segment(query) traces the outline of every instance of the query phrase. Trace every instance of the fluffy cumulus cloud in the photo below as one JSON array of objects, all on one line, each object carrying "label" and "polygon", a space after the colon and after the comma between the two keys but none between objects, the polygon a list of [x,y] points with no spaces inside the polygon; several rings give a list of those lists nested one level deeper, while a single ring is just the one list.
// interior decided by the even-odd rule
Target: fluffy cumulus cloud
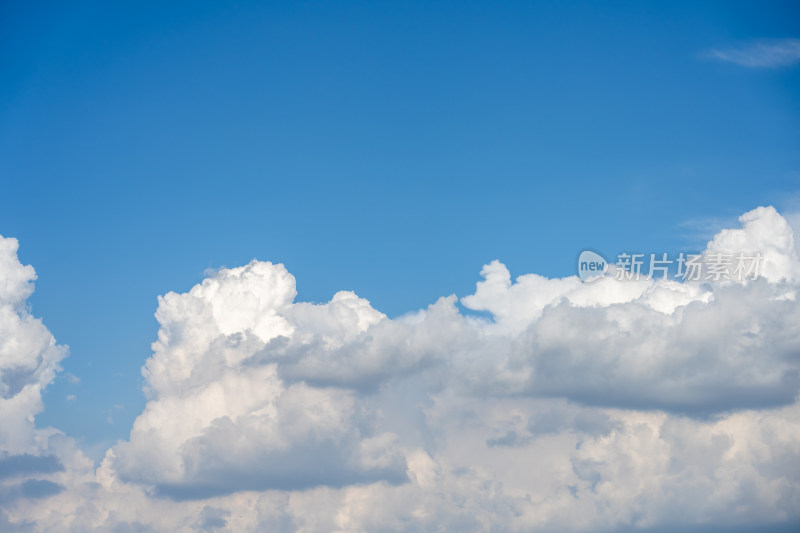
[{"label": "fluffy cumulus cloud", "polygon": [[30,314],[26,301],[32,293],[36,274],[32,267],[21,264],[17,256],[18,244],[17,239],[0,237],[0,529],[33,528],[36,522],[25,520],[17,523],[8,517],[22,510],[35,515],[40,503],[64,491],[65,487],[79,477],[92,474],[92,464],[75,446],[73,441],[52,428],[36,429],[33,417],[43,409],[42,391],[55,377],[60,362],[67,354],[66,347],[57,345],[54,338],[41,321]]},{"label": "fluffy cumulus cloud", "polygon": [[41,405],[40,390],[52,379],[65,352],[24,306],[34,272],[16,259],[16,240],[0,240],[0,282],[2,377],[1,527],[42,531],[540,531],[659,530],[689,526],[710,531],[731,527],[791,527],[800,523],[800,363],[800,263],[791,225],[772,208],[758,208],[740,217],[741,227],[722,231],[710,241],[703,255],[757,251],[763,259],[759,279],[629,280],[610,275],[587,284],[574,277],[551,279],[528,273],[514,279],[498,260],[485,266],[473,295],[444,297],[422,310],[392,320],[351,292],[339,292],[327,303],[296,302],[295,278],[281,265],[258,261],[217,272],[184,294],[169,293],[158,300],[158,339],[143,369],[148,401],[126,440],[114,445],[96,469],[56,430],[35,429],[32,420]]}]

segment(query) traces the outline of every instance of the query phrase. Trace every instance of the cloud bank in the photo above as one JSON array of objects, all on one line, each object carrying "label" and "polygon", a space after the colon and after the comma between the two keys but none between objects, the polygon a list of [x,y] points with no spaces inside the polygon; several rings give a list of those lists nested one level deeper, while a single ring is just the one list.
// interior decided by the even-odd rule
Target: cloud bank
[{"label": "cloud bank", "polygon": [[[156,314],[160,327],[151,358],[143,366],[148,403],[132,427],[129,439],[113,446],[96,469],[61,432],[33,427],[33,416],[41,407],[41,389],[52,379],[65,352],[24,304],[32,289],[33,270],[18,263],[14,239],[0,239],[0,299],[3,402],[0,467],[0,526],[36,531],[585,531],[734,526],[762,527],[800,523],[800,311],[797,299],[800,269],[792,228],[774,208],[758,208],[740,217],[741,227],[718,233],[704,252],[758,251],[765,257],[760,280],[620,281],[611,276],[584,285],[576,276],[554,280],[530,273],[514,278],[499,260],[485,266],[473,295],[443,297],[424,309],[392,320],[350,291],[339,292],[327,303],[296,302],[296,281],[283,265],[259,261],[214,273],[186,293],[161,296]],[[460,312],[459,304],[484,316]]]}]

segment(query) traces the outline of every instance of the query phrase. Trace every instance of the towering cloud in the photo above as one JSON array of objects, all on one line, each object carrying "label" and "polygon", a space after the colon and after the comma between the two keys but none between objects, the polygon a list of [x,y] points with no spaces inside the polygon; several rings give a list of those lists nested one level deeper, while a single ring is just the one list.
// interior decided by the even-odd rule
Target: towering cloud
[{"label": "towering cloud", "polygon": [[191,498],[248,489],[303,489],[320,485],[336,486],[382,480],[404,482],[406,466],[402,456],[391,446],[397,435],[375,431],[375,410],[360,401],[356,392],[347,388],[309,385],[306,381],[281,379],[280,362],[264,357],[277,346],[298,345],[329,354],[384,317],[352,293],[339,293],[326,305],[293,304],[295,281],[282,265],[253,261],[248,266],[223,271],[182,295],[171,293],[162,298],[156,315],[162,327],[151,358],[145,366],[151,400],[134,425],[130,442],[119,445],[112,452],[114,466],[124,480],[154,484],[159,493],[176,498]]},{"label": "towering cloud", "polygon": [[[455,296],[443,297],[426,309],[391,320],[353,293],[340,291],[326,304],[295,302],[295,280],[282,265],[256,261],[242,267],[220,270],[184,294],[170,293],[160,299],[156,314],[160,327],[151,358],[144,365],[148,402],[127,439],[111,448],[96,472],[88,472],[76,459],[42,449],[9,446],[0,472],[38,472],[55,485],[20,485],[6,522],[41,530],[246,531],[572,531],[670,526],[677,523],[703,525],[792,523],[800,521],[800,347],[799,262],[790,226],[773,208],[760,208],[741,216],[741,228],[721,231],[709,244],[705,256],[721,252],[760,252],[765,262],[759,280],[616,280],[613,275],[584,285],[575,277],[554,280],[528,273],[515,279],[498,260],[485,266],[474,294],[461,299],[463,306],[490,314],[488,320],[460,313]],[[17,264],[14,241],[5,265],[11,313],[21,323],[28,319],[22,306],[32,272]],[[51,364],[50,370],[29,370],[41,388],[50,379],[63,352],[48,335],[27,367]]]}]

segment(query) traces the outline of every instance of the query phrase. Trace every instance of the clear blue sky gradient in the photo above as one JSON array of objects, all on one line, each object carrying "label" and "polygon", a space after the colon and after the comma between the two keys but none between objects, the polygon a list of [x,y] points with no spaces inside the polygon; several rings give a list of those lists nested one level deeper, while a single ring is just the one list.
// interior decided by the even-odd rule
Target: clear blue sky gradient
[{"label": "clear blue sky gradient", "polygon": [[140,369],[156,336],[156,296],[172,290],[183,292],[202,279],[205,269],[243,264],[254,258],[284,263],[297,278],[300,300],[326,301],[338,290],[351,289],[391,316],[424,307],[441,295],[472,293],[482,264],[500,258],[515,275],[531,272],[552,276],[573,275],[580,249],[666,251],[698,247],[714,226],[761,204],[790,210],[800,187],[800,68],[756,69],[707,59],[703,52],[756,39],[800,37],[800,8],[796,2],[485,2],[327,2],[265,3],[192,2],[181,3],[107,2],[4,2],[0,13],[0,234],[20,239],[20,258],[39,272],[32,310],[72,353],[62,366],[81,383],[61,377],[50,388],[38,424],[58,426],[90,447],[125,437],[144,402]]}]

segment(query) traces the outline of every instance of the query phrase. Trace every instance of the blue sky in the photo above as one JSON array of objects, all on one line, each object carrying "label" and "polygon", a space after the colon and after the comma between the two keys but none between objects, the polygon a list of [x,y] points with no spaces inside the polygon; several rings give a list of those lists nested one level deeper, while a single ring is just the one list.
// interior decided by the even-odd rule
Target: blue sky
[{"label": "blue sky", "polygon": [[796,212],[800,182],[800,68],[795,64],[745,65],[725,53],[800,39],[800,10],[795,2],[346,2],[170,2],[99,2],[5,3],[0,10],[0,234],[20,240],[19,260],[37,268],[36,291],[28,302],[58,341],[71,347],[61,375],[49,386],[37,424],[59,428],[100,456],[116,439],[125,439],[145,404],[141,369],[157,336],[157,295],[187,291],[211,270],[247,264],[253,258],[283,263],[297,279],[298,301],[327,302],[337,290],[352,290],[391,318],[425,307],[444,294],[473,294],[482,266],[499,258],[514,276],[531,272],[553,277],[575,275],[575,256],[587,246],[613,256],[618,250],[698,251],[717,230],[735,223],[738,216],[762,204]]},{"label": "blue sky", "polygon": [[[32,303],[59,340],[72,348],[63,368],[82,379],[79,387],[59,381],[51,390],[42,419],[90,442],[122,437],[143,404],[139,370],[154,337],[156,295],[196,284],[206,269],[243,264],[253,258],[284,262],[299,279],[299,298],[322,302],[341,288],[352,289],[391,316],[418,309],[443,294],[470,294],[482,264],[499,257],[517,274],[573,275],[575,253],[588,246],[602,250],[695,248],[703,242],[684,224],[717,217],[728,221],[753,206],[788,203],[800,184],[800,69],[754,69],[702,58],[704,52],[758,38],[786,38],[800,34],[800,20],[794,3],[748,3],[528,3],[480,4],[314,3],[310,4],[90,3],[4,6],[1,25],[4,80],[0,86],[0,174],[6,192],[0,198],[1,232],[22,240],[21,259],[36,266],[40,279]],[[63,405],[63,395],[80,392],[80,402]],[[702,238],[714,234],[701,224]]]}]

